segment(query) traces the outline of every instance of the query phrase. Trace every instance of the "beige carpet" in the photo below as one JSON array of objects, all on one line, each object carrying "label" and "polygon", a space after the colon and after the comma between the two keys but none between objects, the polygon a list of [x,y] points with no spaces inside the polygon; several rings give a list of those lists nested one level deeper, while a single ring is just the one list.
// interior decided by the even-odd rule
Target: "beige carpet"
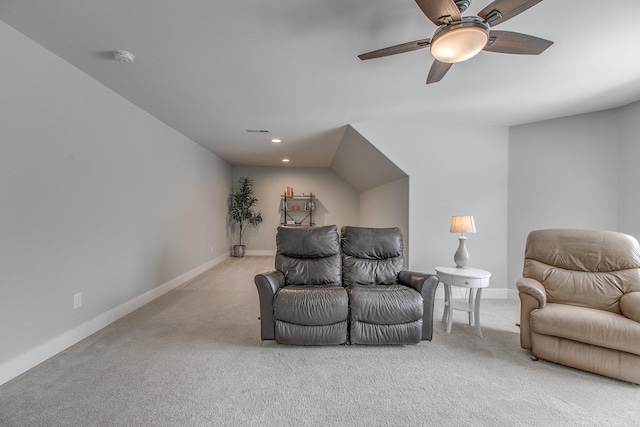
[{"label": "beige carpet", "polygon": [[259,340],[258,302],[253,275],[273,268],[273,257],[247,257],[243,259],[229,259],[200,276],[129,315],[19,377],[0,387],[0,426],[203,426],[216,425],[319,426],[330,425],[357,426],[440,425],[463,426],[640,425],[640,387],[543,361],[533,363],[518,345],[518,303],[504,300],[482,300],[483,340],[475,336],[463,313],[455,312],[452,334],[446,335],[441,321],[442,301],[437,301],[434,341],[403,347],[344,346],[313,348],[283,346]]}]

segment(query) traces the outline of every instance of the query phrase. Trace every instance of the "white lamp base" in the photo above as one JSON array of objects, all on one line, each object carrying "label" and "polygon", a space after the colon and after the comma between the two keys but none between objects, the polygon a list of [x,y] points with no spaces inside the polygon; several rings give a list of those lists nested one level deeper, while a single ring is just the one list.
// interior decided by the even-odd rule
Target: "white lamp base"
[{"label": "white lamp base", "polygon": [[469,253],[465,244],[466,238],[463,234],[459,238],[459,246],[454,256],[454,260],[456,264],[456,268],[460,268],[463,269],[468,267],[469,263]]}]

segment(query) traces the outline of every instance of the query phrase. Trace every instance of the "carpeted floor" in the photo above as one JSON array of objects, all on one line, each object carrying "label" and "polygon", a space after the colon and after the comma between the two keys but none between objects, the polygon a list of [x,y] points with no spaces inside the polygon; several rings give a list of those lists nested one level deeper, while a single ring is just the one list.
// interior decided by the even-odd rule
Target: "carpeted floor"
[{"label": "carpeted floor", "polygon": [[484,299],[482,305],[483,340],[475,336],[463,313],[455,312],[452,333],[447,335],[441,322],[443,300],[436,301],[434,341],[412,346],[385,347],[381,346],[292,347],[259,341],[258,298],[252,276],[273,268],[273,257],[250,257],[228,260],[111,325],[15,379],[0,387],[0,426],[258,426],[400,426],[495,426],[640,425],[640,387],[543,361],[531,363],[528,352],[520,349],[517,329],[518,305],[515,301]]}]

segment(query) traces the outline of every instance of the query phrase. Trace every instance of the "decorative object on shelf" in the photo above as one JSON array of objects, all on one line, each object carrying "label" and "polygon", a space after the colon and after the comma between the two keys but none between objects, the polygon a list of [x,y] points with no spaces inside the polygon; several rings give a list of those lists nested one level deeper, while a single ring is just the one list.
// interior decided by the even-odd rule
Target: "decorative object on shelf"
[{"label": "decorative object on shelf", "polygon": [[285,196],[288,197],[292,197],[294,193],[293,192],[293,188],[289,186],[286,186],[285,191]]},{"label": "decorative object on shelf", "polygon": [[459,237],[459,246],[454,256],[454,260],[457,268],[467,268],[469,261],[469,254],[465,243],[467,238],[464,235],[464,233],[476,233],[476,228],[473,216],[451,216],[450,232],[455,233],[461,233]]},{"label": "decorative object on shelf", "polygon": [[[293,193],[291,187],[287,186],[283,195],[281,195],[281,208],[282,214],[281,225],[310,227],[315,225],[313,218],[313,212],[315,209],[315,195],[312,193],[307,194],[303,193],[297,195]],[[291,188],[291,195],[287,194]]]},{"label": "decorative object on shelf", "polygon": [[232,253],[233,257],[243,257],[245,253],[246,247],[242,243],[243,234],[247,227],[257,227],[263,220],[261,213],[254,210],[258,200],[253,194],[253,181],[247,177],[241,177],[238,182],[238,187],[237,191],[231,193],[228,198],[228,204],[229,222],[233,225],[238,225],[238,244],[234,245]]}]

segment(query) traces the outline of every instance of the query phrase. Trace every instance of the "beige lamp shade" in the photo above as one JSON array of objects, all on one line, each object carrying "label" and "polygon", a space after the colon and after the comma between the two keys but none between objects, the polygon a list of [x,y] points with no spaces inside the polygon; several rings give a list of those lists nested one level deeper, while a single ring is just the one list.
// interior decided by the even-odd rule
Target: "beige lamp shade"
[{"label": "beige lamp shade", "polygon": [[476,228],[473,216],[452,216],[451,221],[450,228],[450,232],[454,233],[462,233],[460,234],[469,233],[476,233]]},{"label": "beige lamp shade", "polygon": [[450,232],[461,233],[459,237],[459,246],[454,256],[454,260],[456,264],[456,268],[467,268],[470,259],[468,251],[465,244],[467,238],[464,235],[464,233],[476,233],[475,221],[473,216],[451,216]]}]

